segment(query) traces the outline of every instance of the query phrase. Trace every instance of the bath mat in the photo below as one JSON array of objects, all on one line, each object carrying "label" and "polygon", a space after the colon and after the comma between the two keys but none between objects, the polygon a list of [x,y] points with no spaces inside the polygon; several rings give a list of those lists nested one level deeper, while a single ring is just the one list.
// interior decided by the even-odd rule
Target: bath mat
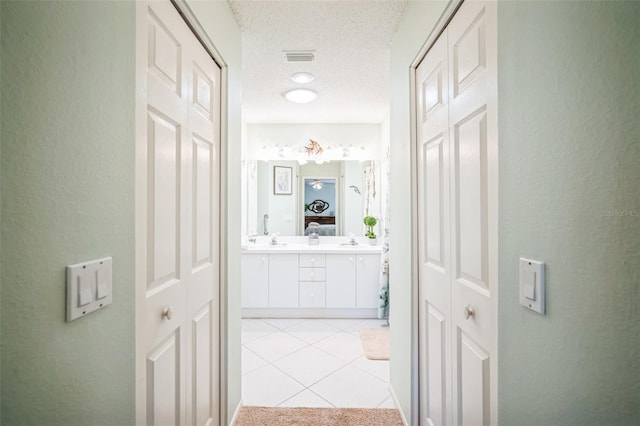
[{"label": "bath mat", "polygon": [[369,409],[347,408],[290,408],[245,406],[240,409],[234,426],[283,426],[287,425],[308,426],[386,426],[402,426],[403,422],[397,409]]},{"label": "bath mat", "polygon": [[375,360],[389,360],[389,353],[390,349],[389,338],[389,327],[377,327],[379,328],[364,329],[360,330],[360,337],[365,355],[368,359]]}]

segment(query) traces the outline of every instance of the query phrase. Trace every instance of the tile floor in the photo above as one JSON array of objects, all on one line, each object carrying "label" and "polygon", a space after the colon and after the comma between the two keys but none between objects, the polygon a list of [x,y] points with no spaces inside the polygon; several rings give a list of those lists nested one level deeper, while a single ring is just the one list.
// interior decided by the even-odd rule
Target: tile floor
[{"label": "tile floor", "polygon": [[358,332],[362,328],[372,328],[386,325],[386,320],[362,319],[242,319],[242,396],[244,405],[292,407],[318,407],[395,408],[388,389],[389,373],[389,361],[371,361],[364,356]]}]

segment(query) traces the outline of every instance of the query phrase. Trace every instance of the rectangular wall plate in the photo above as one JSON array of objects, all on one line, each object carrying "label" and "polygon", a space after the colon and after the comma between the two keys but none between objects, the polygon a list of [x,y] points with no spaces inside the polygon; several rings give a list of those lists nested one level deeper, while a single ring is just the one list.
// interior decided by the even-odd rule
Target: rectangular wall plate
[{"label": "rectangular wall plate", "polygon": [[87,262],[67,266],[67,300],[66,321],[69,322],[109,305],[112,303],[112,258],[109,257]]},{"label": "rectangular wall plate", "polygon": [[519,265],[519,277],[520,299],[520,304],[543,315],[545,314],[545,264],[542,262],[524,258],[520,258]]}]

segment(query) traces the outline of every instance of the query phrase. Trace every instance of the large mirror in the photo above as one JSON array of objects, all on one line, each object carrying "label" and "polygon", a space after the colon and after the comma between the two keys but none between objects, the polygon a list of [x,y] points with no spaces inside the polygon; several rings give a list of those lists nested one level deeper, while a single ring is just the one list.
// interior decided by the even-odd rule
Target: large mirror
[{"label": "large mirror", "polygon": [[[379,198],[376,190],[378,182],[376,162],[351,160],[335,161],[318,164],[312,162],[302,165],[295,161],[251,161],[246,165],[248,186],[247,195],[246,228],[249,235],[268,235],[276,233],[280,235],[308,235],[311,231],[322,235],[363,235],[362,219],[366,214],[379,214]],[[276,176],[280,177],[280,171],[291,169],[290,191],[283,191],[279,188],[274,187]]]}]

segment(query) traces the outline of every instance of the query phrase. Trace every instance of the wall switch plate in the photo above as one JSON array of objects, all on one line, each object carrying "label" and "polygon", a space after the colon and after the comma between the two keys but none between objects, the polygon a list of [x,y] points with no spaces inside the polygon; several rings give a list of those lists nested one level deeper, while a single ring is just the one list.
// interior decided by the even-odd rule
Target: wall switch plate
[{"label": "wall switch plate", "polygon": [[520,299],[520,304],[543,315],[545,314],[545,284],[544,263],[530,259],[520,258],[519,265],[519,277]]},{"label": "wall switch plate", "polygon": [[112,258],[109,257],[101,259],[67,266],[67,312],[66,321],[69,322],[86,315],[94,311],[107,306],[112,303]]}]

